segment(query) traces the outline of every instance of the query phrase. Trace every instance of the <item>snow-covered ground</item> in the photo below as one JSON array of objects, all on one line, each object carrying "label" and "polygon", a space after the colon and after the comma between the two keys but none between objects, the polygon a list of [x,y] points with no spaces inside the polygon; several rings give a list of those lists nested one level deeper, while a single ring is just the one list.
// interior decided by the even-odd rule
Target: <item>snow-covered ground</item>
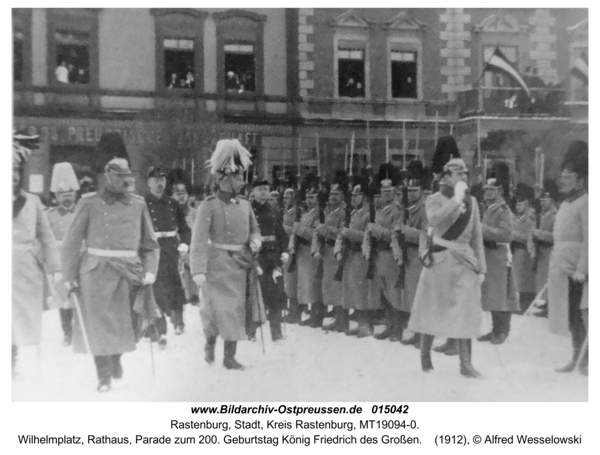
[{"label": "snow-covered ground", "polygon": [[433,353],[434,371],[428,374],[421,372],[418,351],[413,347],[372,339],[359,339],[341,334],[291,325],[285,326],[286,340],[276,343],[270,341],[268,323],[264,328],[266,354],[263,355],[260,341],[239,343],[237,359],[250,368],[243,372],[226,370],[221,364],[223,345],[220,340],[217,347],[217,361],[211,367],[203,361],[203,336],[197,307],[186,305],[186,332],[179,336],[174,335],[170,326],[166,351],[153,346],[156,376],[152,376],[150,342],[143,341],[139,343],[136,351],[123,355],[124,376],[109,393],[96,393],[95,367],[91,356],[72,353],[72,348],[61,346],[62,335],[57,311],[45,312],[42,346],[21,349],[17,366],[18,375],[12,382],[12,401],[82,402],[175,401],[201,402],[210,401],[300,402],[317,401],[337,402],[352,401],[418,402],[423,401],[521,401],[525,402],[588,401],[588,378],[578,374],[556,374],[553,369],[570,359],[570,339],[549,334],[546,319],[514,316],[511,335],[505,344],[498,346],[475,341],[473,345],[473,364],[485,377],[477,380],[463,378],[459,373],[458,358]]}]

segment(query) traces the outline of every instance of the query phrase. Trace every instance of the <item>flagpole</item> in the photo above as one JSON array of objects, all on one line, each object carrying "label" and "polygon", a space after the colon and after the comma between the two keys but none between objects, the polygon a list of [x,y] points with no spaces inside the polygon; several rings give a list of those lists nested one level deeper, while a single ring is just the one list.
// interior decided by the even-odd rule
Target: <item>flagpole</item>
[{"label": "flagpole", "polygon": [[389,137],[387,133],[386,134],[386,163],[389,163],[390,161],[389,141]]},{"label": "flagpole", "polygon": [[317,170],[319,178],[321,176],[320,159],[319,135],[317,132],[316,137],[316,143],[317,163]]},{"label": "flagpole", "polygon": [[301,175],[300,158],[301,138],[301,136],[298,137],[297,156],[297,171],[298,183],[299,183]]},{"label": "flagpole", "polygon": [[403,121],[402,139],[403,143],[402,145],[403,149],[403,170],[407,169],[406,168],[406,134],[405,121]]},{"label": "flagpole", "polygon": [[438,137],[438,128],[439,128],[438,124],[439,120],[438,115],[439,115],[437,110],[436,109],[435,124],[435,144],[437,147]]},{"label": "flagpole", "polygon": [[191,182],[192,188],[194,185],[194,158],[192,158],[191,161]]},{"label": "flagpole", "polygon": [[421,161],[420,157],[419,148],[420,134],[420,130],[421,129],[417,128],[417,132],[415,148],[415,156],[418,157],[419,161]]},{"label": "flagpole", "polygon": [[352,175],[353,171],[353,163],[354,151],[354,147],[355,135],[353,130],[352,135],[351,141],[350,156],[350,175]]},{"label": "flagpole", "polygon": [[369,119],[366,120],[367,138],[367,145],[368,161],[368,165],[371,166],[371,143],[370,136]]},{"label": "flagpole", "polygon": [[344,169],[347,174],[349,174],[348,167],[348,143],[345,144],[344,159]]},{"label": "flagpole", "polygon": [[477,140],[478,160],[478,166],[481,166],[481,153],[480,134],[480,120],[478,117],[477,122]]}]

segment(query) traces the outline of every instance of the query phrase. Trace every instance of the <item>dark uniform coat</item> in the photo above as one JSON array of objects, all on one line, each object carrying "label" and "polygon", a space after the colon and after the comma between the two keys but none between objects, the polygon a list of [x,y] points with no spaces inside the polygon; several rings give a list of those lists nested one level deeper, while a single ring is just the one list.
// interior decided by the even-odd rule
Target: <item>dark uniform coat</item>
[{"label": "dark uniform coat", "polygon": [[[65,281],[76,281],[80,284],[79,301],[83,321],[93,355],[101,356],[118,354],[135,350],[135,339],[130,310],[130,292],[134,286],[139,286],[145,273],[157,274],[159,255],[159,247],[145,201],[142,197],[128,193],[117,199],[105,190],[100,193],[88,193],[82,196],[77,206],[73,222],[63,241],[62,260]],[[76,352],[87,353],[78,316],[74,316],[73,345]],[[95,249],[106,254],[116,254],[115,251],[132,253],[131,257],[108,257],[89,250]],[[86,250],[81,254],[84,243]]]},{"label": "dark uniform coat", "polygon": [[501,311],[518,312],[520,308],[515,283],[514,270],[512,266],[511,252],[509,247],[512,237],[514,222],[513,215],[505,201],[501,198],[488,207],[483,216],[482,227],[487,267],[488,272],[482,286],[482,306],[485,311]]},{"label": "dark uniform coat", "polygon": [[515,221],[511,244],[511,248],[513,259],[513,266],[516,283],[516,288],[519,293],[536,293],[534,263],[527,249],[527,243],[530,232],[535,226],[535,221],[527,211],[520,216],[515,217]]},{"label": "dark uniform coat", "polygon": [[534,241],[537,246],[534,250],[535,271],[536,293],[539,293],[548,281],[549,268],[550,258],[554,243],[553,236],[553,232],[557,210],[554,204],[547,212],[542,214],[540,218],[540,227],[541,235]]},{"label": "dark uniform coat", "polygon": [[[409,207],[409,212],[408,225],[404,227],[405,239],[407,246],[407,262],[405,265],[405,279],[404,288],[401,305],[401,310],[405,312],[411,312],[417,287],[422,269],[422,264],[419,255],[419,245],[420,239],[427,227],[427,217],[424,200],[421,199]],[[396,227],[396,229],[403,224],[399,223]]]},{"label": "dark uniform coat", "polygon": [[[191,275],[206,274],[206,282],[203,287],[200,311],[205,336],[220,336],[225,340],[234,341],[247,339],[246,328],[248,278],[250,270],[254,265],[249,247],[250,242],[261,237],[260,230],[249,201],[238,195],[232,199],[227,193],[219,192],[217,196],[210,196],[201,203],[195,221],[192,233],[191,252]],[[227,245],[240,247],[240,251],[229,251],[218,246]]]},{"label": "dark uniform coat", "polygon": [[322,291],[324,305],[338,306],[342,304],[342,282],[333,279],[339,264],[334,255],[334,248],[336,240],[340,230],[343,226],[345,219],[345,203],[341,202],[335,209],[326,211],[322,236],[315,232],[313,239],[313,245],[318,245],[318,247],[313,249],[312,254],[317,248],[322,256],[323,264]]},{"label": "dark uniform coat", "polygon": [[[180,310],[186,301],[179,273],[179,256],[178,247],[180,243],[189,245],[191,240],[191,231],[189,227],[182,207],[173,199],[165,195],[159,198],[152,194],[148,194],[145,198],[150,214],[160,247],[160,257],[158,271],[153,289],[157,304],[163,312],[168,314],[173,310]],[[169,232],[177,234],[169,237],[161,237],[161,233],[168,233]]]},{"label": "dark uniform coat", "polygon": [[[284,269],[284,276],[285,290],[286,294],[289,299],[297,299],[298,285],[298,270],[297,266],[292,272],[288,271],[287,265]],[[289,243],[289,239],[292,234],[293,225],[296,220],[296,205],[287,210],[283,214],[283,228],[286,234]]]},{"label": "dark uniform coat", "polygon": [[37,196],[21,191],[21,196],[25,198],[25,204],[17,215],[12,221],[12,345],[23,346],[39,344],[41,340],[41,333],[44,293],[43,284],[46,275],[60,271],[59,249],[40,200]]},{"label": "dark uniform coat", "polygon": [[374,280],[368,280],[366,276],[368,264],[362,253],[362,244],[365,230],[369,221],[369,204],[363,203],[361,207],[352,211],[350,223],[345,237],[346,245],[345,254],[347,255],[343,273],[343,281],[342,304],[344,308],[358,310],[373,310],[381,308],[381,299],[369,298],[369,293],[374,294],[377,290]]},{"label": "dark uniform coat", "polygon": [[[408,328],[412,332],[432,335],[443,338],[475,338],[479,336],[482,317],[481,302],[481,290],[478,279],[478,274],[486,274],[486,260],[484,252],[479,211],[477,200],[471,196],[472,211],[467,225],[463,232],[452,242],[463,251],[459,252],[447,249],[432,254],[433,262],[431,267],[423,268],[418,284]],[[429,227],[433,227],[433,235],[441,237],[454,223],[460,215],[460,206],[453,197],[449,198],[439,191],[426,199],[426,208]]]},{"label": "dark uniform coat", "polygon": [[[381,290],[394,309],[398,310],[402,309],[401,295],[400,268],[394,257],[391,247],[393,229],[401,218],[402,214],[397,205],[393,201],[376,213],[375,225],[371,234],[376,240],[375,246],[376,251],[370,253],[376,255],[374,279],[377,289]],[[380,292],[376,292],[377,297]]]},{"label": "dark uniform coat", "polygon": [[[188,250],[188,254],[180,255],[179,262],[179,273],[185,293],[186,300],[189,300],[193,296],[199,296],[199,291],[197,286],[193,280],[190,271],[190,254]],[[188,226],[191,232],[197,211],[196,209],[186,206],[184,208],[185,218]]]},{"label": "dark uniform coat", "polygon": [[300,221],[297,236],[297,242],[298,250],[296,253],[297,259],[298,281],[298,301],[302,304],[311,304],[322,301],[322,278],[317,273],[319,260],[312,257],[311,250],[311,244],[315,226],[319,223],[319,210],[317,206],[303,214]]},{"label": "dark uniform coat", "polygon": [[[252,201],[252,206],[263,240],[262,246],[258,255],[258,261],[263,273],[259,276],[259,280],[263,297],[265,308],[270,311],[282,310],[286,308],[286,298],[284,290],[281,255],[287,249],[287,237],[283,229],[279,216],[272,206],[266,202],[262,204],[256,201]],[[274,278],[274,271],[276,271],[278,276]]]}]

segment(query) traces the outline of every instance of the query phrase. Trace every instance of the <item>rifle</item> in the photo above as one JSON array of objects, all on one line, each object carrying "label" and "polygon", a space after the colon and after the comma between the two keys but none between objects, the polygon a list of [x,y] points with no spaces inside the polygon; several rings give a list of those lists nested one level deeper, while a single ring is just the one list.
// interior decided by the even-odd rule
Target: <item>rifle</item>
[{"label": "rifle", "polygon": [[[290,255],[287,270],[290,274],[296,270],[297,260],[297,256],[298,242],[297,237],[293,232],[290,236],[288,248],[290,251]],[[296,202],[295,222],[300,222],[302,213],[301,206],[300,195],[300,191],[297,189],[295,194]]]},{"label": "rifle", "polygon": [[[374,277],[375,265],[375,257],[376,251],[375,238],[371,235],[370,231],[367,231],[363,243],[363,252],[366,252],[365,256],[368,261],[368,265],[366,277],[367,279],[372,280]],[[369,204],[369,223],[375,223],[376,213],[373,193],[375,188],[371,188],[373,189],[369,192],[368,200]]]},{"label": "rifle", "polygon": [[[327,193],[321,194],[320,192],[317,198],[318,198],[319,221],[320,225],[325,223],[325,208],[327,201]],[[313,239],[313,243],[311,246],[311,252],[316,251],[321,252],[323,247],[324,239],[319,235],[315,232]],[[316,273],[316,277],[322,277],[323,273],[323,257],[319,261]]]},{"label": "rifle", "polygon": [[[341,258],[337,269],[334,275],[333,280],[340,282],[343,280],[343,272],[347,258],[348,254],[348,241],[340,236],[339,234],[334,248],[334,252],[339,251]],[[346,200],[346,207],[345,220],[344,227],[349,228],[351,219],[352,209],[350,201]]]},{"label": "rifle", "polygon": [[[408,261],[407,243],[404,232],[398,232],[398,241],[400,245],[402,252],[402,263],[400,266],[400,283],[401,289],[404,289],[405,284],[406,272],[406,265]],[[408,189],[408,182],[405,177],[404,183],[405,182],[402,188],[402,195],[403,217],[403,227],[408,225],[409,212]]]}]

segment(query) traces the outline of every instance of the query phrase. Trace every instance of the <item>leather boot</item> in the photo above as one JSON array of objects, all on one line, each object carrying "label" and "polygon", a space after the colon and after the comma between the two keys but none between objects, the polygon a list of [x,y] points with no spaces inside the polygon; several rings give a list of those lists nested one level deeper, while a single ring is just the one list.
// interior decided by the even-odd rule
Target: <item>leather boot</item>
[{"label": "leather boot", "polygon": [[397,310],[392,310],[393,325],[393,329],[389,339],[393,342],[399,342],[402,338],[404,327],[403,315],[401,311]]},{"label": "leather boot", "polygon": [[338,319],[339,323],[335,329],[336,332],[343,333],[349,330],[349,314],[348,310],[340,307]]},{"label": "leather boot", "polygon": [[433,370],[433,366],[431,358],[431,349],[433,342],[435,336],[423,334],[421,336],[421,364],[423,372],[428,372]]},{"label": "leather boot", "polygon": [[360,338],[370,337],[373,336],[373,329],[369,323],[368,318],[368,312],[364,310],[360,312],[358,320],[358,330],[357,337]]},{"label": "leather boot", "polygon": [[384,340],[389,338],[393,334],[394,326],[394,318],[393,314],[394,310],[386,308],[385,313],[384,319],[384,323],[386,327],[383,332],[374,335],[374,338],[378,340]]},{"label": "leather boot", "polygon": [[458,347],[460,362],[460,374],[468,378],[477,378],[482,376],[478,371],[474,369],[471,363],[471,358],[470,339],[458,339]]},{"label": "leather boot", "polygon": [[[349,316],[348,327],[346,331],[345,330],[345,335],[350,336],[357,336],[359,332],[359,331],[358,327],[351,329],[350,328],[349,322],[351,318]],[[354,320],[358,321],[362,318],[361,313],[363,313],[363,310],[354,310],[353,314],[354,316]]]},{"label": "leather boot", "polygon": [[456,339],[450,338],[448,338],[445,343],[441,345],[434,348],[432,349],[436,352],[443,353],[447,355],[457,355],[458,353],[458,349]]},{"label": "leather boot", "polygon": [[283,339],[284,338],[282,334],[281,323],[277,320],[271,320],[269,322],[272,341],[279,341]]},{"label": "leather boot", "polygon": [[311,306],[309,313],[309,318],[305,320],[301,320],[299,323],[300,326],[311,326],[315,320],[316,308],[317,303],[313,303]]},{"label": "leather boot", "polygon": [[576,366],[579,355],[581,351],[582,344],[582,340],[580,340],[580,336],[575,331],[571,331],[572,346],[573,350],[571,360],[567,364],[562,367],[556,369],[555,371],[559,373],[568,373],[573,372]]},{"label": "leather boot", "polygon": [[[311,309],[311,314],[314,309],[314,317],[313,321],[309,325],[309,327],[314,328],[318,328],[322,326],[325,312],[326,308],[322,302],[316,302]],[[311,316],[312,318],[312,313]]]},{"label": "leather boot", "polygon": [[237,345],[237,341],[224,341],[224,359],[223,364],[226,369],[243,370],[246,368],[242,364],[238,363],[235,357]]},{"label": "leather boot", "polygon": [[419,335],[420,334],[416,333],[409,338],[405,340],[401,340],[401,343],[406,346],[414,345],[412,346],[414,346],[418,344],[419,342]]},{"label": "leather boot", "polygon": [[332,312],[333,310],[333,314],[334,320],[332,323],[322,326],[322,330],[327,331],[336,331],[337,328],[339,324],[338,319],[339,321],[340,315],[340,310],[343,309],[339,306],[334,306]]},{"label": "leather boot", "polygon": [[291,324],[298,324],[301,320],[301,316],[302,312],[299,303],[297,299],[290,299],[289,310],[285,320],[286,323]]},{"label": "leather boot", "polygon": [[174,332],[177,336],[178,335],[182,334],[184,331],[183,312],[183,308],[179,308],[179,309],[174,310],[172,314],[172,322],[174,326]]},{"label": "leather boot", "polygon": [[110,391],[111,385],[111,380],[112,360],[111,356],[94,356],[94,360],[96,367],[97,375],[99,382],[98,381],[97,392],[102,393]]},{"label": "leather boot", "polygon": [[121,354],[116,354],[111,356],[111,377],[114,379],[119,380],[122,378],[123,374],[123,370],[121,362]]},{"label": "leather boot", "polygon": [[17,358],[18,352],[18,347],[15,345],[11,345],[11,350],[12,370],[12,376],[13,378],[17,376],[16,369]]},{"label": "leather boot", "polygon": [[205,361],[209,364],[213,364],[215,359],[215,350],[217,337],[215,336],[207,336],[205,345],[204,349],[205,357]]}]

